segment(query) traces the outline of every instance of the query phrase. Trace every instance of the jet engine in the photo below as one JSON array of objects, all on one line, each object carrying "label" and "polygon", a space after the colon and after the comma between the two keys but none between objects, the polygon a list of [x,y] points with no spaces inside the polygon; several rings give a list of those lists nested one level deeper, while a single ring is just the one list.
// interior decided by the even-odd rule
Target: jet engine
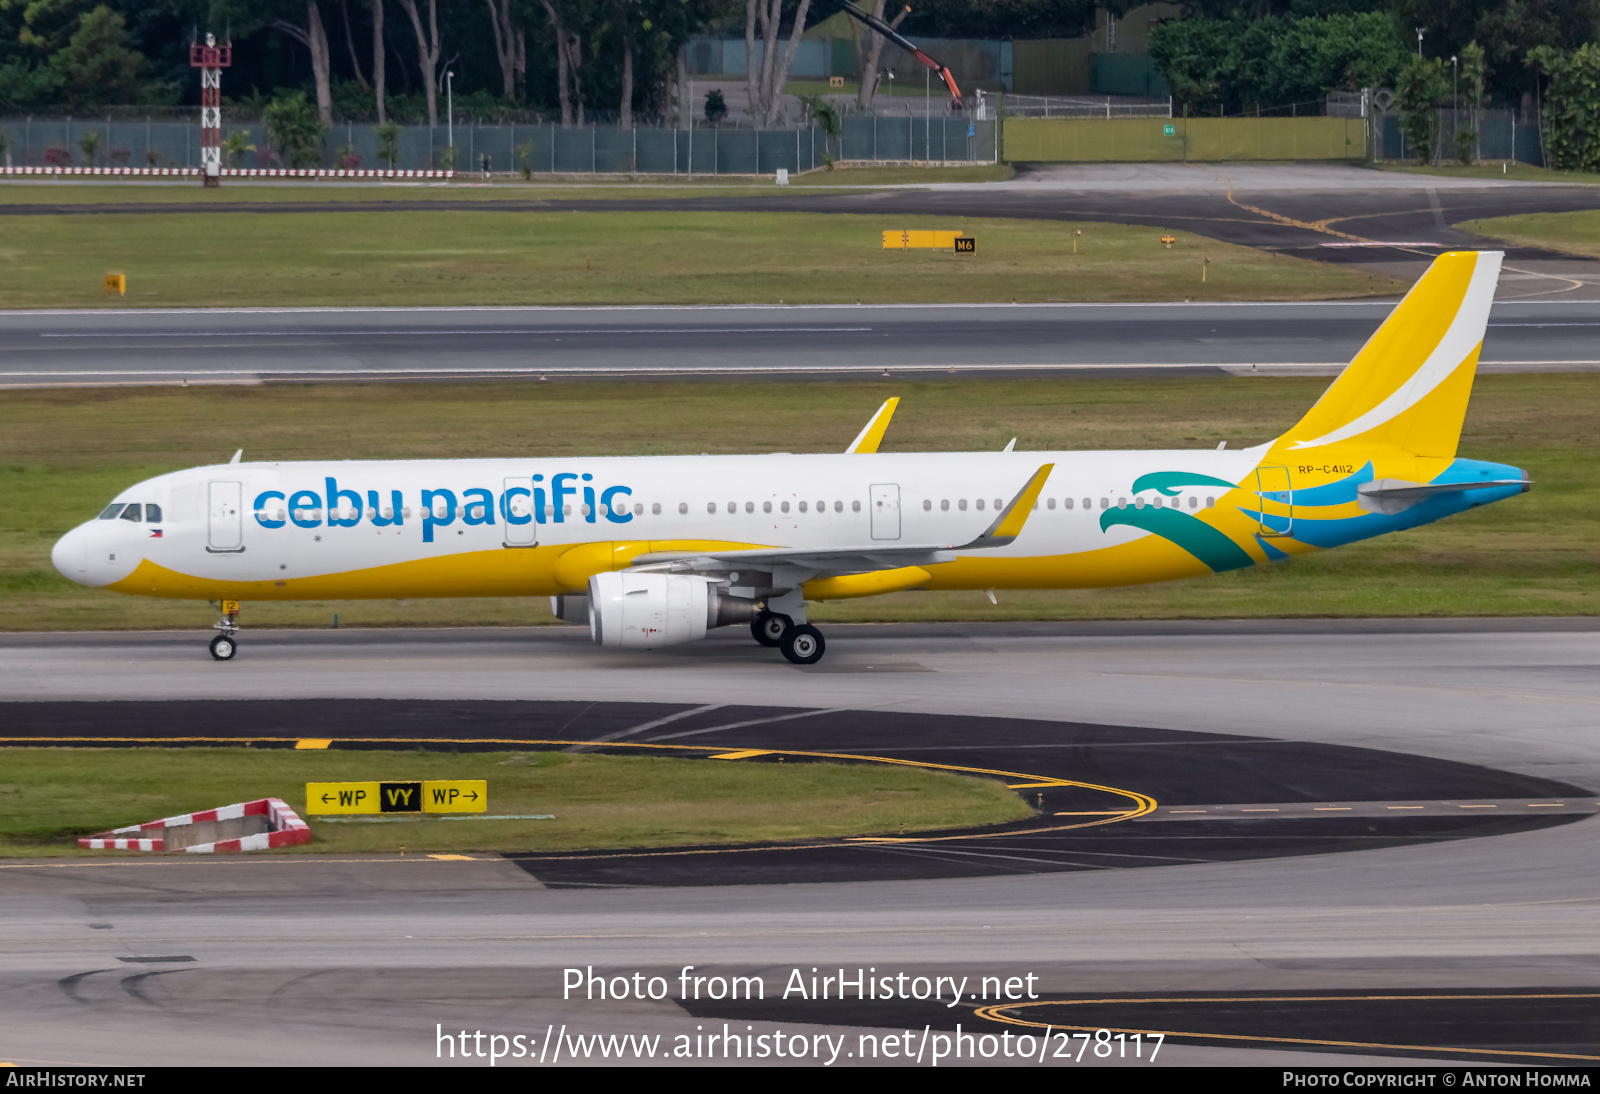
[{"label": "jet engine", "polygon": [[628,572],[603,572],[590,577],[588,592],[589,620],[592,640],[601,646],[646,649],[684,643],[704,637],[708,629],[753,620],[759,608],[756,601],[726,595],[714,579],[699,576]]}]

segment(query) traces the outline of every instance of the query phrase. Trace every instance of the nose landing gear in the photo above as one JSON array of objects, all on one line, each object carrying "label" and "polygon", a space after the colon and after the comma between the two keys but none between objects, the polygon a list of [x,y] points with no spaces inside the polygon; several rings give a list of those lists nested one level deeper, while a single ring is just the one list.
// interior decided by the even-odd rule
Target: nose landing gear
[{"label": "nose landing gear", "polygon": [[223,615],[223,619],[213,625],[213,629],[221,632],[211,640],[209,647],[211,655],[215,661],[231,661],[237,652],[237,642],[239,605],[237,601],[225,600],[220,604]]}]

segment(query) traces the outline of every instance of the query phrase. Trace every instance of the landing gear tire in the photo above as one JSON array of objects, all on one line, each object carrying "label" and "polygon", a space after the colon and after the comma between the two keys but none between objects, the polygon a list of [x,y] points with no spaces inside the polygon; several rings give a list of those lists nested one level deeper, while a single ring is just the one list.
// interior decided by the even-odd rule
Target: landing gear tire
[{"label": "landing gear tire", "polygon": [[789,616],[762,610],[751,623],[752,635],[757,643],[766,647],[780,647],[786,634],[794,627]]},{"label": "landing gear tire", "polygon": [[780,649],[786,659],[797,665],[809,665],[818,662],[823,656],[826,646],[823,636],[816,628],[807,624],[788,628],[782,639]]},{"label": "landing gear tire", "polygon": [[216,661],[227,661],[232,660],[237,651],[236,639],[227,635],[218,635],[212,639],[209,646],[211,655]]}]

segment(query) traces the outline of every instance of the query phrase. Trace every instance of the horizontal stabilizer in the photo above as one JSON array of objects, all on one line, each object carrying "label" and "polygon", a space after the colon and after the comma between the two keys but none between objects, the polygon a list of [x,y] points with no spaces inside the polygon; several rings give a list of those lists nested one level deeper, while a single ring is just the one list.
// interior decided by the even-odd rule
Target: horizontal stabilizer
[{"label": "horizontal stabilizer", "polygon": [[1364,510],[1390,515],[1402,512],[1431,497],[1442,494],[1485,488],[1519,485],[1526,491],[1532,484],[1527,480],[1507,479],[1425,484],[1395,479],[1380,479],[1357,486],[1358,504]]}]

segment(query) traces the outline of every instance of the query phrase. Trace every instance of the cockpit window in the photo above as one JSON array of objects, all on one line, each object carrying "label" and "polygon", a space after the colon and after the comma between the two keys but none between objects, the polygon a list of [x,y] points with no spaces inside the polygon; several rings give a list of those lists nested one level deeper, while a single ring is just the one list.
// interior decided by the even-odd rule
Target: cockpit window
[{"label": "cockpit window", "polygon": [[141,504],[128,504],[121,515],[121,519],[126,521],[137,522],[141,522]]},{"label": "cockpit window", "polygon": [[162,520],[162,513],[159,505],[151,503],[146,503],[144,507],[145,509],[145,521],[151,523],[160,523]]},{"label": "cockpit window", "polygon": [[105,520],[115,519],[125,507],[123,503],[117,503],[110,506],[101,513],[98,519]]}]

